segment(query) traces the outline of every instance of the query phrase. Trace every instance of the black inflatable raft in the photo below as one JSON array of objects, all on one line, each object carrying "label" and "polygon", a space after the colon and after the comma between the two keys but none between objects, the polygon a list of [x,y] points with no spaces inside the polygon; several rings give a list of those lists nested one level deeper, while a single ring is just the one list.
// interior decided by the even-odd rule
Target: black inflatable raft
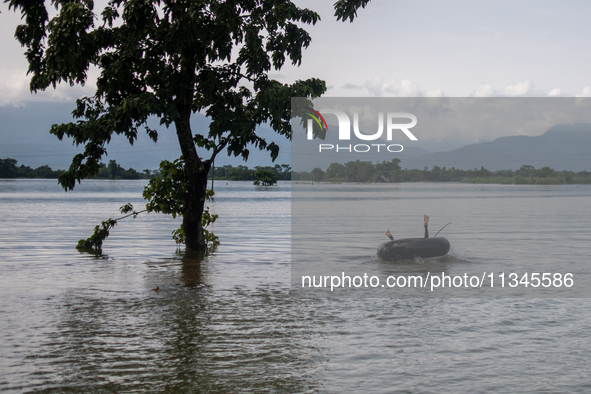
[{"label": "black inflatable raft", "polygon": [[440,237],[438,238],[411,238],[392,240],[380,245],[378,248],[377,254],[380,259],[387,261],[394,261],[410,259],[417,257],[424,258],[442,256],[448,253],[450,249],[450,243],[446,238]]}]

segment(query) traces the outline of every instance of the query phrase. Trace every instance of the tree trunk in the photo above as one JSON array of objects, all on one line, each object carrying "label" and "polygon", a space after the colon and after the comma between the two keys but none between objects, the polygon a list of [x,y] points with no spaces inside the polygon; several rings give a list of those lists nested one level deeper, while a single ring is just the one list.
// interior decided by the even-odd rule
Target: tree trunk
[{"label": "tree trunk", "polygon": [[186,249],[192,251],[204,252],[206,247],[205,242],[202,224],[202,216],[204,208],[207,184],[207,177],[211,166],[209,161],[202,161],[197,154],[189,122],[190,118],[190,110],[186,114],[181,113],[181,118],[175,121],[176,130],[184,160],[188,194],[183,215],[183,227],[185,235]]},{"label": "tree trunk", "polygon": [[186,165],[188,193],[183,220],[183,226],[185,235],[186,249],[189,250],[203,252],[206,248],[202,224],[202,216],[204,207],[207,183],[207,175],[210,169],[204,169],[203,164],[200,169],[191,168]]},{"label": "tree trunk", "polygon": [[183,94],[178,95],[175,102],[180,117],[175,120],[176,131],[184,161],[188,195],[183,214],[183,226],[187,251],[205,252],[206,248],[202,223],[207,184],[207,178],[211,165],[209,160],[204,161],[198,156],[194,142],[190,124],[190,120],[192,113],[196,64],[195,55],[191,52],[194,48],[190,48],[188,53],[184,54],[181,66],[182,83],[186,88]]}]

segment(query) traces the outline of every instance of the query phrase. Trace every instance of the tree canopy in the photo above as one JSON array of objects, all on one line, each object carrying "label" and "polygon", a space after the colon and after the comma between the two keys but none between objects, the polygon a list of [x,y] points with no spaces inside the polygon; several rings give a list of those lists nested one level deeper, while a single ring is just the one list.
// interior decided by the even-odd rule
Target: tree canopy
[{"label": "tree canopy", "polygon": [[[11,9],[20,10],[25,22],[16,29],[16,38],[26,49],[32,92],[62,83],[86,85],[91,69],[99,70],[95,95],[78,99],[73,114],[76,121],[52,126],[50,132],[60,138],[68,137],[85,149],[73,158],[71,165],[58,179],[66,190],[73,189],[77,181],[95,176],[100,168],[100,161],[113,134],[124,135],[132,145],[142,129],[156,142],[159,132],[147,126],[147,119],[155,115],[165,127],[174,125],[183,157],[183,175],[186,186],[183,223],[188,249],[203,249],[201,218],[205,196],[207,174],[216,155],[226,147],[228,154],[248,158],[250,145],[269,151],[274,160],[280,148],[274,143],[269,143],[255,133],[258,125],[268,123],[279,135],[290,136],[290,97],[316,98],[327,90],[324,81],[314,78],[285,84],[269,78],[269,71],[281,69],[287,61],[298,66],[302,59],[302,52],[311,42],[310,36],[302,26],[316,24],[320,18],[316,12],[297,6],[289,0],[111,0],[99,14],[92,0],[53,0],[57,14],[50,18],[45,0],[5,0]],[[369,0],[340,0],[335,3],[335,14],[339,20],[353,20],[359,7],[365,7]],[[198,110],[212,119],[208,130],[191,131],[190,118]],[[208,158],[198,156],[196,146],[206,148],[210,153]]]}]

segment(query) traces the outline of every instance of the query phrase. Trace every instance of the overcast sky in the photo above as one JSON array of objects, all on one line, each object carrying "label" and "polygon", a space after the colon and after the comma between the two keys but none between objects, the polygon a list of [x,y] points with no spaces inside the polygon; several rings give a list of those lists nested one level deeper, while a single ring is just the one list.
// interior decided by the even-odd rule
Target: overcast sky
[{"label": "overcast sky", "polygon": [[[322,21],[310,30],[313,40],[299,68],[286,67],[275,77],[286,82],[297,78],[318,77],[327,81],[330,96],[504,96],[591,95],[591,1],[500,0],[374,0],[359,12],[359,17],[352,23],[335,22],[331,0],[300,0],[299,4],[310,7],[320,13]],[[7,4],[1,3],[0,105],[31,100],[74,100],[84,89],[59,88],[31,97],[28,88],[27,66],[21,46],[12,37],[21,16],[7,10]]]},{"label": "overcast sky", "polygon": [[[327,95],[335,97],[344,96],[441,96],[458,97],[481,96],[591,96],[591,1],[501,0],[374,0],[358,12],[358,18],[352,23],[336,22],[332,6],[334,0],[298,0],[298,4],[317,10],[323,19],[311,29],[312,45],[306,50],[300,67],[287,66],[271,76],[283,82],[312,77],[324,78],[329,88]],[[14,31],[21,18],[1,2],[0,27],[1,40],[0,75],[0,105],[23,106],[28,101],[72,101],[84,94],[92,94],[92,82],[86,87],[63,86],[33,95],[29,92],[24,51],[14,38]]]}]

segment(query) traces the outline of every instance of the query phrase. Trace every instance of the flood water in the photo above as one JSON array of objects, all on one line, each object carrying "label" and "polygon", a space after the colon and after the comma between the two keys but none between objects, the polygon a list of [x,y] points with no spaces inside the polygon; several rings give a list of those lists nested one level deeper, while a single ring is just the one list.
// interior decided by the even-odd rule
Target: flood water
[{"label": "flood water", "polygon": [[[165,215],[145,214],[120,221],[106,241],[101,259],[75,251],[77,239],[88,237],[100,220],[119,217],[118,207],[129,202],[140,208],[144,181],[87,181],[65,194],[53,180],[0,180],[0,390],[8,392],[141,392],[287,393],[304,392],[339,393],[400,393],[473,392],[588,393],[591,389],[588,352],[591,347],[591,302],[584,291],[569,297],[464,298],[424,296],[412,297],[298,297],[291,293],[291,185],[287,182],[271,188],[258,188],[247,182],[215,182],[216,198],[209,208],[220,216],[213,229],[222,242],[215,253],[201,261],[179,255],[169,233],[181,223]],[[400,267],[377,260],[374,253],[386,227],[396,235],[422,235],[422,213],[430,213],[432,233],[449,221],[453,223],[441,233],[452,242],[452,252],[443,263],[450,274],[466,267],[531,267],[535,263],[563,271],[574,266],[579,274],[590,255],[588,225],[591,214],[588,204],[589,186],[535,186],[432,184],[395,185],[314,185],[317,200],[327,194],[327,204],[315,206],[328,216],[332,209],[348,209],[340,224],[326,239],[340,239],[346,251],[334,257],[314,243],[308,252],[320,261],[339,262],[388,274],[400,272]],[[380,206],[384,210],[373,234],[360,236],[359,228],[368,229],[367,211],[330,204],[332,193],[343,191],[356,195],[368,207]],[[317,221],[320,230],[327,222]]]}]

